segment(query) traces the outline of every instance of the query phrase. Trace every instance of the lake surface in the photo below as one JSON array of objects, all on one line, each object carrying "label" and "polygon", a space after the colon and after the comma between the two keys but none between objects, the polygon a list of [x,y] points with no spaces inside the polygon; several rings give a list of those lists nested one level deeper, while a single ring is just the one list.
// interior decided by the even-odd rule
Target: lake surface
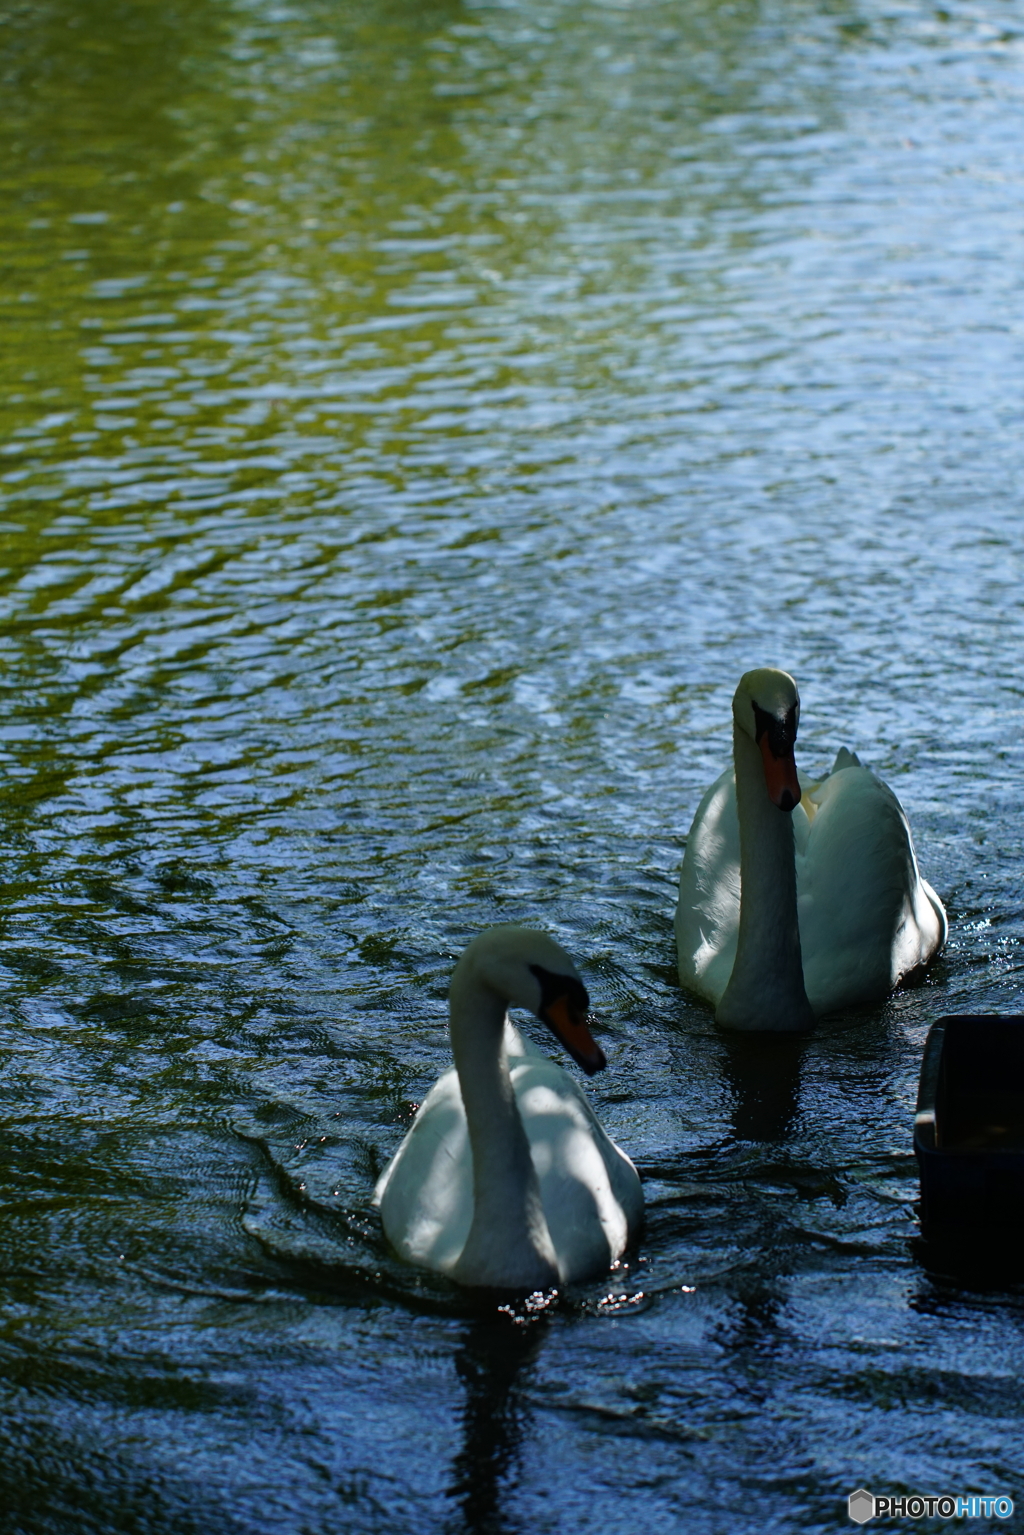
[{"label": "lake surface", "polygon": [[[3,814],[0,1500],[14,1535],[329,1535],[370,1532],[826,1531],[845,1525],[849,1491],[1008,1494],[1024,1530],[1024,1290],[942,1274],[918,1244],[911,1118],[924,1034],[942,1012],[1024,1008],[1024,684],[1024,9],[1006,0],[514,1],[0,0],[0,482]],[[445,995],[454,957],[494,920],[541,924],[575,955],[599,1014],[610,1067],[587,1091],[644,1176],[648,1227],[625,1268],[539,1309],[488,1307],[390,1257],[370,1202],[374,1179],[448,1055]],[[730,1043],[675,981],[671,920],[685,833],[704,787],[729,761],[731,693],[742,670],[785,665],[802,688],[801,767],[817,772],[847,743],[890,781],[909,810],[923,870],[948,904],[951,942],[924,985],[822,1026],[806,1042]]]}]

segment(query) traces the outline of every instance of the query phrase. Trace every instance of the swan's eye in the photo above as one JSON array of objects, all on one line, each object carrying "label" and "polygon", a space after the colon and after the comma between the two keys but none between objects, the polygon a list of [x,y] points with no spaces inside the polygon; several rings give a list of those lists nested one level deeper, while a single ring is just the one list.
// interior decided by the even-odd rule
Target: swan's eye
[{"label": "swan's eye", "polygon": [[799,703],[794,703],[781,718],[777,715],[763,709],[752,700],[752,705],[755,721],[755,741],[760,745],[763,737],[767,735],[768,746],[773,756],[779,758],[791,756],[797,735],[799,714]]},{"label": "swan's eye", "polygon": [[576,977],[556,974],[537,964],[530,964],[529,968],[540,984],[541,988],[541,1004],[538,1012],[541,1017],[557,1001],[562,1000],[573,1013],[585,1018],[589,1009],[589,996],[583,983]]}]

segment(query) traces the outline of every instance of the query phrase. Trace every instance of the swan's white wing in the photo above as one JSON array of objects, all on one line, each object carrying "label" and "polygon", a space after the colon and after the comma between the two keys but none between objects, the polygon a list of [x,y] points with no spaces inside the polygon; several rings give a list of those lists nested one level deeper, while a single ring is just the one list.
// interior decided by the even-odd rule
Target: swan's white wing
[{"label": "swan's white wing", "polygon": [[584,1093],[568,1073],[553,1061],[531,1056],[512,1066],[513,1084],[539,1183],[543,1209],[562,1280],[583,1278],[608,1268],[620,1255],[643,1221],[643,1198],[638,1175],[631,1162],[606,1134]]},{"label": "swan's white wing", "polygon": [[928,961],[941,945],[945,927],[941,904],[920,877],[907,818],[895,794],[866,768],[850,765],[834,772],[814,788],[815,811],[804,846],[797,849],[798,906],[805,984],[813,1010],[819,1015],[842,1007],[884,997],[906,974]]},{"label": "swan's white wing", "polygon": [[[938,934],[933,945],[922,959],[921,963],[926,963],[945,946],[948,936],[948,920],[944,905],[934,889],[926,879],[920,877],[920,917],[922,933],[927,935],[933,931]],[[925,901],[932,911],[930,917],[924,905]]]},{"label": "swan's white wing", "polygon": [[385,1233],[397,1252],[409,1262],[448,1273],[465,1245],[473,1214],[472,1155],[457,1074],[452,1068],[439,1079],[423,1102],[401,1147],[375,1188],[374,1201],[379,1204]]},{"label": "swan's white wing", "polygon": [[717,1004],[729,980],[735,956],[739,921],[740,871],[739,833],[734,774],[731,767],[712,784],[700,803],[689,832],[680,878],[678,903],[675,918],[679,973],[682,984]]}]

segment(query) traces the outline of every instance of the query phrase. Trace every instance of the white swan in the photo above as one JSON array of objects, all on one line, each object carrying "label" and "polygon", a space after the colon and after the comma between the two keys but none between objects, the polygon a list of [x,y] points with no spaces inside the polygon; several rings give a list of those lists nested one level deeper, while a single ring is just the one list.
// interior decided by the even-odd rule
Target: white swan
[{"label": "white swan", "polygon": [[921,878],[906,815],[893,792],[844,748],[838,754],[830,775],[815,783],[796,773],[793,751],[799,716],[799,697],[794,679],[782,671],[765,668],[744,674],[733,698],[734,764],[707,791],[694,818],[684,856],[675,921],[680,981],[716,1006],[716,1020],[727,1028],[755,1030],[802,1029],[827,1012],[885,997],[905,976],[929,963],[948,936],[945,910],[932,887]]},{"label": "white swan", "polygon": [[585,1095],[565,1070],[523,1041],[505,1014],[509,1003],[537,1013],[589,1075],[605,1067],[605,1057],[586,1026],[588,995],[568,955],[546,935],[505,924],[485,931],[470,944],[454,970],[450,990],[450,1034],[455,1067],[440,1078],[424,1100],[405,1139],[374,1189],[385,1232],[400,1257],[469,1285],[533,1290],[602,1273],[618,1258],[642,1222],[643,1198],[635,1166],[602,1130]]}]

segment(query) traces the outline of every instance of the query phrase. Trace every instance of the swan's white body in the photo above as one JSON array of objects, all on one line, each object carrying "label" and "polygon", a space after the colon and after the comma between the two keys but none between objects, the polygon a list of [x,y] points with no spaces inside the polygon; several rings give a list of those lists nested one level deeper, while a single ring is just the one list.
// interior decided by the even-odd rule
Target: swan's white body
[{"label": "swan's white body", "polygon": [[541,1010],[541,992],[529,969],[529,955],[548,971],[576,978],[570,960],[550,939],[515,928],[495,928],[477,938],[456,969],[451,992],[451,1036],[457,1065],[438,1080],[420,1107],[409,1132],[374,1190],[386,1235],[397,1252],[409,1262],[445,1274],[465,1284],[513,1288],[542,1288],[599,1274],[617,1260],[642,1223],[643,1199],[636,1168],[602,1129],[584,1093],[566,1071],[523,1039],[505,1015],[508,1002]]},{"label": "swan's white body", "polygon": [[[885,997],[904,977],[926,965],[946,941],[947,923],[941,900],[920,874],[907,818],[895,794],[844,747],[829,774],[815,783],[800,774],[800,800],[790,812],[776,807],[769,796],[752,731],[745,728],[747,696],[758,688],[747,679],[760,679],[760,693],[772,703],[771,681],[787,674],[764,671],[747,674],[737,694],[734,764],[706,792],[691,826],[682,870],[675,923],[680,981],[721,1010],[727,987],[731,993],[719,1021],[739,1029],[805,1027],[817,1016]],[[752,906],[741,954],[741,890]],[[790,962],[778,966],[774,956],[788,941]],[[788,701],[784,691],[775,713]]]}]

